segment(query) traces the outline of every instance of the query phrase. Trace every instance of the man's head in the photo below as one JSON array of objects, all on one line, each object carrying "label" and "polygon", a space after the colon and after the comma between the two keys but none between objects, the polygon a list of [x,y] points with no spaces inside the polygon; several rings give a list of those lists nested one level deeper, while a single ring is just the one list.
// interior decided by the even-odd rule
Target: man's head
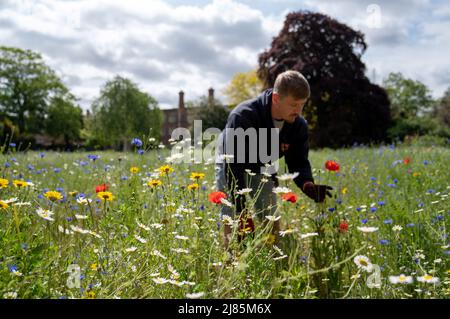
[{"label": "man's head", "polygon": [[289,70],[291,71],[286,71],[278,75],[275,81],[272,97],[272,118],[279,120],[283,120],[289,123],[293,123],[297,117],[302,114],[303,107],[310,95],[310,87],[305,77],[299,72]]}]

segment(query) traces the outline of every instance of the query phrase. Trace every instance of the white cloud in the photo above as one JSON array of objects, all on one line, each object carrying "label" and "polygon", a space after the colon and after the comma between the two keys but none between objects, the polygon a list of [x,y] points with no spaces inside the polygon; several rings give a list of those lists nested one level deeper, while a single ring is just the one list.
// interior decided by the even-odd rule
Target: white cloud
[{"label": "white cloud", "polygon": [[377,1],[382,13],[382,28],[376,29],[367,26],[367,6],[373,1],[308,1],[277,0],[258,2],[243,0],[214,0],[205,5],[184,1],[190,5],[177,5],[158,0],[147,1],[135,0],[85,0],[75,1],[29,0],[3,0],[0,4],[0,33],[3,45],[32,49],[42,53],[48,64],[62,75],[65,82],[82,100],[83,107],[87,108],[93,99],[99,94],[100,86],[117,74],[129,76],[158,100],[162,107],[176,106],[180,89],[184,91],[187,100],[195,100],[201,95],[206,95],[209,87],[213,86],[221,99],[220,93],[235,73],[249,70],[257,65],[258,54],[269,47],[272,39],[281,30],[286,13],[304,8],[319,11],[361,30],[365,35],[369,46],[363,58],[369,71],[375,67],[379,79],[394,71],[400,71],[408,76],[422,80],[434,90],[435,95],[442,94],[448,84],[450,65],[445,54],[450,48],[449,6],[425,0]]}]

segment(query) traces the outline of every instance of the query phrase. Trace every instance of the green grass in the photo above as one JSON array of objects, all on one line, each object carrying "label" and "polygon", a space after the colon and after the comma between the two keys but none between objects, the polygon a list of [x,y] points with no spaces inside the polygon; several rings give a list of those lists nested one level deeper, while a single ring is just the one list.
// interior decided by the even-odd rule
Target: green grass
[{"label": "green grass", "polygon": [[[43,158],[36,152],[0,155],[1,177],[9,181],[9,185],[0,190],[0,200],[18,199],[0,211],[0,298],[17,294],[17,298],[182,298],[191,293],[204,292],[203,298],[445,298],[449,295],[449,196],[450,189],[448,168],[449,148],[415,146],[311,151],[310,156],[316,182],[334,186],[334,197],[322,205],[316,204],[303,195],[291,180],[285,184],[300,196],[296,204],[279,201],[282,229],[294,229],[283,237],[277,245],[281,252],[272,246],[259,220],[255,220],[257,228],[255,237],[239,244],[233,239],[232,258],[222,249],[222,226],[219,217],[219,206],[208,202],[208,194],[214,190],[214,166],[203,164],[173,164],[174,173],[159,177],[163,184],[153,190],[145,183],[163,164],[168,151],[153,151],[143,155],[108,152],[94,153],[101,156],[95,162],[87,158],[88,153],[61,153],[47,152]],[[358,268],[354,260],[355,255],[367,256],[373,264],[380,266],[381,286],[369,289],[365,281],[373,274]],[[95,187],[104,183],[110,186],[109,191],[116,197],[110,202],[96,202]],[[198,190],[188,190],[191,172],[206,173]],[[79,265],[81,273],[80,288],[68,288],[75,278],[67,269],[72,264]],[[41,195],[47,190],[59,189],[66,199],[52,203]],[[75,191],[93,199],[91,206],[81,205],[68,193]],[[392,284],[388,277],[401,275],[413,276],[413,284]],[[323,170],[327,159],[337,160],[341,167],[339,174]],[[65,234],[59,231],[58,226],[70,230],[71,224],[92,232]],[[417,278],[426,274],[439,278],[439,284],[418,282]],[[36,212],[39,208],[53,211],[53,221],[44,220]],[[23,188],[13,187],[12,180],[30,180],[34,185]],[[378,227],[374,233],[362,233],[357,226]],[[345,219],[349,225],[348,232],[339,232],[339,225]],[[140,168],[138,174],[129,173],[132,166]],[[318,236],[303,238],[307,233],[318,233]],[[87,219],[76,219],[75,214],[85,215]],[[402,162],[407,156],[411,159],[409,165]],[[403,227],[399,232],[392,229],[395,225]],[[156,278],[171,282],[155,283]]]}]

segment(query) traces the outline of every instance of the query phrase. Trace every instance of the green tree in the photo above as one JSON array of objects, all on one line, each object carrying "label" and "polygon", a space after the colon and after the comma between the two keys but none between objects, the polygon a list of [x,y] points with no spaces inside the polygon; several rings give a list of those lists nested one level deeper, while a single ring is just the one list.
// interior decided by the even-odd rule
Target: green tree
[{"label": "green tree", "polygon": [[387,78],[383,81],[383,85],[387,92],[391,103],[391,117],[393,121],[393,125],[389,130],[389,134],[391,138],[397,138],[402,139],[408,135],[423,135],[431,133],[437,123],[431,116],[436,103],[432,97],[429,89],[422,82],[403,77],[402,73],[390,73]]},{"label": "green tree", "polygon": [[256,97],[261,92],[263,88],[263,84],[257,75],[257,70],[252,70],[248,72],[236,73],[226,88],[225,87],[224,94],[227,96],[230,108],[233,108],[243,101]]},{"label": "green tree", "polygon": [[40,54],[29,50],[0,46],[0,112],[11,119],[18,126],[20,134],[26,131],[33,133],[42,131],[42,123],[45,119],[46,114],[52,98],[56,96],[65,96],[69,91],[63,84],[52,69],[45,64]]},{"label": "green tree", "polygon": [[75,100],[73,96],[69,98],[64,98],[57,96],[52,99],[46,120],[46,132],[51,136],[57,138],[63,135],[66,145],[72,142],[80,139],[80,132],[83,127],[83,117],[81,108],[75,104]]},{"label": "green tree", "polygon": [[209,101],[206,97],[202,96],[196,104],[198,106],[197,113],[200,120],[202,120],[202,124],[203,130],[210,128],[217,128],[221,130],[224,129],[228,118],[229,109],[224,106],[221,102],[216,99],[211,103]]},{"label": "green tree", "polygon": [[258,75],[263,82],[265,88],[273,87],[276,77],[281,73],[287,70],[296,70],[302,73],[310,83],[311,93],[310,99],[304,109],[304,116],[308,122],[311,146],[320,147],[340,147],[346,145],[351,145],[355,142],[362,143],[385,140],[390,123],[389,104],[388,97],[384,89],[375,84],[371,83],[365,74],[365,66],[361,58],[367,48],[363,34],[340,22],[324,14],[304,11],[300,11],[287,14],[283,27],[277,36],[273,38],[270,48],[259,55],[259,64]]},{"label": "green tree", "polygon": [[126,150],[129,146],[130,138],[144,136],[160,139],[160,132],[162,120],[162,114],[155,99],[148,94],[139,90],[138,86],[130,80],[117,75],[114,79],[107,82],[102,89],[99,97],[93,102],[92,107],[93,118],[90,124],[92,131],[91,133],[92,139],[102,146],[110,146],[121,147]]},{"label": "green tree", "polygon": [[387,78],[383,81],[383,85],[387,92],[391,103],[391,116],[394,121],[401,119],[410,119],[418,116],[422,116],[430,112],[435,103],[428,88],[423,83],[405,77],[400,73],[390,73]]}]

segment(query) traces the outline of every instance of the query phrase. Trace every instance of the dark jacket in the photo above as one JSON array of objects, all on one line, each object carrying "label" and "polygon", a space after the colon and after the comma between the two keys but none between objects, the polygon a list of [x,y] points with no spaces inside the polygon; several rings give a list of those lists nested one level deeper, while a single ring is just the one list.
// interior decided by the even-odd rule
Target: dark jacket
[{"label": "dark jacket", "polygon": [[[308,181],[314,181],[312,176],[311,167],[308,157],[309,148],[308,137],[308,129],[306,120],[302,117],[298,117],[292,124],[285,122],[279,134],[279,158],[284,156],[286,164],[290,173],[298,172],[300,175],[293,180],[299,188],[303,190],[303,184]],[[271,112],[272,98],[272,89],[268,89],[263,92],[257,97],[253,99],[245,101],[238,105],[230,114],[227,121],[226,128],[241,128],[245,130],[249,128],[274,128]],[[229,154],[233,154],[235,159],[234,163],[227,163],[227,172],[233,175],[227,174],[227,181],[229,189],[241,189],[246,187],[245,183],[246,177],[245,169],[249,169],[255,173],[260,173],[260,169],[265,163],[258,157],[257,163],[250,163],[249,159],[249,146],[246,142],[246,161],[243,163],[236,163],[236,146],[234,152],[226,151]],[[269,132],[267,147],[270,154],[270,134]],[[257,150],[259,155],[259,133]]]}]

